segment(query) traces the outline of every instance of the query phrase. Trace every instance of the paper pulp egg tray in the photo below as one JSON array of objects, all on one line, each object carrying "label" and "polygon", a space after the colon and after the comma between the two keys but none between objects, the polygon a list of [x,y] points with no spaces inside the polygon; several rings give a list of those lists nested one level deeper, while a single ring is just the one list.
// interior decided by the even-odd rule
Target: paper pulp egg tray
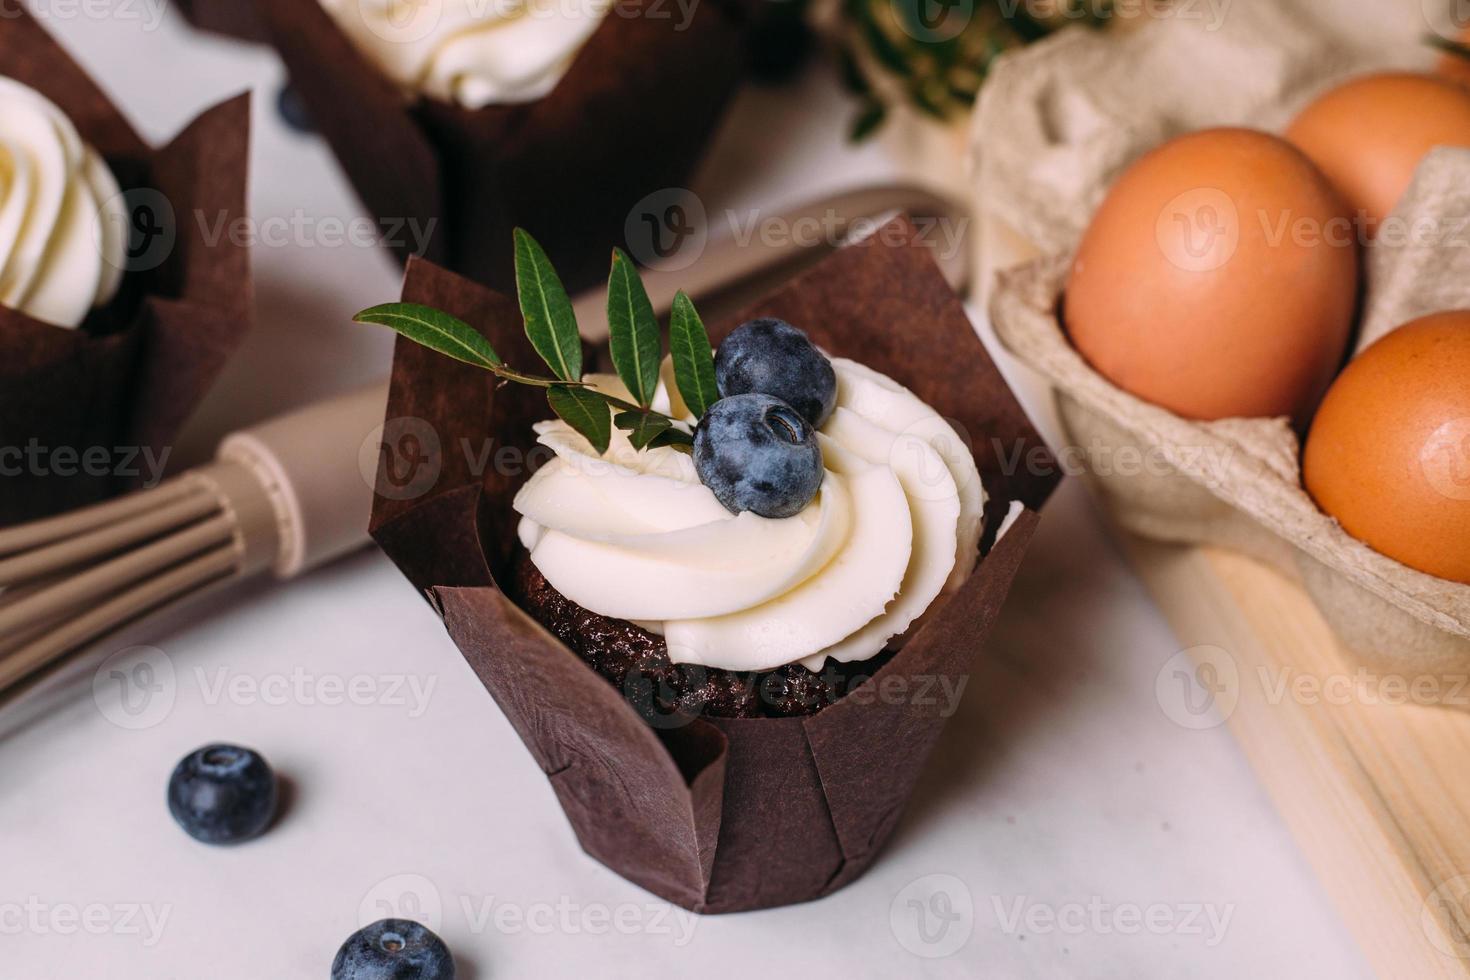
[{"label": "paper pulp egg tray", "polygon": [[[1470,587],[1418,572],[1365,546],[1319,509],[1301,485],[1299,439],[1286,419],[1187,420],[1122,391],[1094,371],[1070,344],[1059,313],[1073,250],[1108,186],[1133,159],[1172,136],[1209,126],[1244,125],[1278,132],[1305,102],[1344,77],[1383,68],[1430,68],[1436,55],[1423,41],[1425,21],[1417,3],[1391,3],[1375,12],[1332,0],[1232,7],[1220,24],[1164,18],[1109,36],[1076,29],[1002,59],[981,97],[972,135],[979,207],[989,225],[1013,230],[1039,258],[997,274],[989,308],[1000,342],[1050,383],[1068,444],[1060,457],[1083,465],[1103,502],[1122,527],[1147,538],[1169,542],[1218,545],[1250,554],[1298,580],[1348,648],[1371,668],[1426,674],[1470,671]],[[1435,311],[1470,307],[1470,250],[1442,237],[1407,238],[1365,250],[1366,284],[1356,351],[1413,318]],[[1470,150],[1438,149],[1426,158],[1392,219],[1445,225],[1453,215],[1470,215]],[[1470,499],[1464,460],[1448,453],[1426,463],[1425,476],[1458,499]]]}]

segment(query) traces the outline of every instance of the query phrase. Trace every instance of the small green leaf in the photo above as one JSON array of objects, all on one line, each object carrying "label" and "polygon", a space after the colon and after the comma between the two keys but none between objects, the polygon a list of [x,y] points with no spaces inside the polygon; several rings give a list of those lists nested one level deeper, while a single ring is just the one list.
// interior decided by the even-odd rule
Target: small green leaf
[{"label": "small green leaf", "polygon": [[391,303],[372,307],[357,314],[353,321],[387,326],[411,340],[445,355],[476,366],[494,369],[502,364],[501,359],[484,336],[456,317],[428,306],[406,303]]},{"label": "small green leaf", "polygon": [[661,352],[658,322],[646,291],[634,263],[621,249],[614,248],[608,285],[607,306],[611,357],[618,374],[639,405],[647,407],[652,401],[658,383]]},{"label": "small green leaf", "polygon": [[627,432],[629,440],[635,449],[644,449],[655,437],[672,428],[672,422],[665,416],[656,413],[627,411],[614,415],[614,423],[618,428]]},{"label": "small green leaf", "polygon": [[879,24],[866,15],[859,23],[859,28],[872,54],[881,65],[900,77],[906,77],[912,74],[913,69],[904,54]]},{"label": "small green leaf", "polygon": [[874,99],[864,105],[852,123],[849,133],[849,140],[854,143],[860,142],[866,139],[876,131],[886,120],[887,110],[883,103]]},{"label": "small green leaf", "polygon": [[653,438],[649,444],[649,448],[660,448],[667,447],[686,452],[692,451],[693,437],[679,428],[670,427]]},{"label": "small green leaf", "polygon": [[599,454],[605,453],[610,445],[611,435],[610,411],[606,403],[596,393],[585,388],[562,385],[555,385],[547,389],[548,402],[554,413],[587,439]]},{"label": "small green leaf", "polygon": [[716,384],[714,360],[708,335],[694,304],[683,291],[678,291],[673,301],[670,320],[670,346],[676,384],[685,403],[697,420],[720,398]]},{"label": "small green leaf", "polygon": [[527,335],[535,349],[556,376],[565,381],[579,381],[582,373],[582,353],[581,340],[570,299],[552,264],[538,243],[524,230],[517,228],[514,232],[515,270],[519,300]]},{"label": "small green leaf", "polygon": [[844,45],[838,48],[839,67],[840,75],[844,88],[853,95],[866,96],[871,92],[871,84],[859,65],[855,56],[850,48]]},{"label": "small green leaf", "polygon": [[[914,82],[910,87],[909,93],[912,103],[923,112],[936,120],[945,121],[948,117],[943,101],[945,93],[942,84],[938,84],[932,79],[922,79]],[[938,98],[934,90],[937,86],[938,92]]]}]

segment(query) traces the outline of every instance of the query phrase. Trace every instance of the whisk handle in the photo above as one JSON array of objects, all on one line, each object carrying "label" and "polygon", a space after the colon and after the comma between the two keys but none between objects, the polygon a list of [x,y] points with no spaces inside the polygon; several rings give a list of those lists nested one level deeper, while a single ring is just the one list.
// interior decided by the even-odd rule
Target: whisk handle
[{"label": "whisk handle", "polygon": [[239,531],[247,549],[274,540],[276,545],[270,568],[276,576],[284,580],[366,544],[377,458],[378,434],[387,400],[386,380],[228,435],[220,444],[216,459],[245,468],[258,480],[270,502],[269,514],[257,507],[241,506]]}]

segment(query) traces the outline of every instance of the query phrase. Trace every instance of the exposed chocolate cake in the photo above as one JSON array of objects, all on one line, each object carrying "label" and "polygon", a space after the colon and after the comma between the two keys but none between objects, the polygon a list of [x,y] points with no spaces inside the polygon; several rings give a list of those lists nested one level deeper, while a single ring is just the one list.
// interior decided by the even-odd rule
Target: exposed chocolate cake
[{"label": "exposed chocolate cake", "polygon": [[700,715],[723,718],[795,717],[813,715],[852,690],[886,663],[890,653],[852,665],[830,664],[820,674],[794,663],[769,672],[747,673],[670,662],[663,638],[630,622],[600,616],[567,599],[546,580],[523,549],[515,559],[514,599],[521,607],[625,695],[644,718],[661,727]]}]

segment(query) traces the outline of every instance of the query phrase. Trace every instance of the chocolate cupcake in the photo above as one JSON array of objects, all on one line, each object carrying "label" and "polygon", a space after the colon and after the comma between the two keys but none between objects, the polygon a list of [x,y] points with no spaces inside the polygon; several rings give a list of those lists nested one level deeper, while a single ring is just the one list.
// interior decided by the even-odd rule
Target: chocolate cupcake
[{"label": "chocolate cupcake", "polygon": [[163,149],[148,148],[85,74],[29,16],[18,10],[0,29],[0,156],[12,176],[0,201],[0,525],[46,516],[161,478],[172,439],[249,327],[250,293],[247,253],[236,242],[207,240],[200,217],[224,226],[244,215],[249,102],[242,97],[207,111]]},{"label": "chocolate cupcake", "polygon": [[366,206],[382,223],[383,241],[402,257],[421,255],[479,282],[511,288],[510,230],[524,226],[543,242],[572,287],[588,286],[605,273],[605,243],[622,240],[631,209],[647,195],[685,182],[743,72],[745,19],[733,0],[674,9],[656,0],[567,0],[557,3],[473,4],[457,0],[412,5],[399,0],[256,0],[257,10],[318,130],[326,137]]},{"label": "chocolate cupcake", "polygon": [[[425,338],[437,331],[464,364],[401,338],[396,349],[372,535],[439,613],[456,643],[547,774],[584,850],[665,899],[701,912],[737,911],[809,900],[843,887],[870,865],[893,829],[923,762],[955,704],[937,693],[959,691],[1000,607],[1055,478],[1055,467],[912,226],[901,219],[835,254],[735,322],[713,326],[719,371],[659,363],[658,350],[613,327],[612,374],[582,373],[588,352],[525,326],[516,302],[420,261],[409,264],[404,302],[363,315]],[[544,388],[496,382],[535,365],[539,352],[562,364]],[[670,325],[675,355],[698,362],[699,339],[677,305]],[[421,305],[446,312],[427,333],[408,323]],[[781,343],[747,359],[745,340],[764,331]],[[812,349],[792,356],[800,338],[773,319],[804,329]],[[786,371],[794,356],[818,373]]]}]

